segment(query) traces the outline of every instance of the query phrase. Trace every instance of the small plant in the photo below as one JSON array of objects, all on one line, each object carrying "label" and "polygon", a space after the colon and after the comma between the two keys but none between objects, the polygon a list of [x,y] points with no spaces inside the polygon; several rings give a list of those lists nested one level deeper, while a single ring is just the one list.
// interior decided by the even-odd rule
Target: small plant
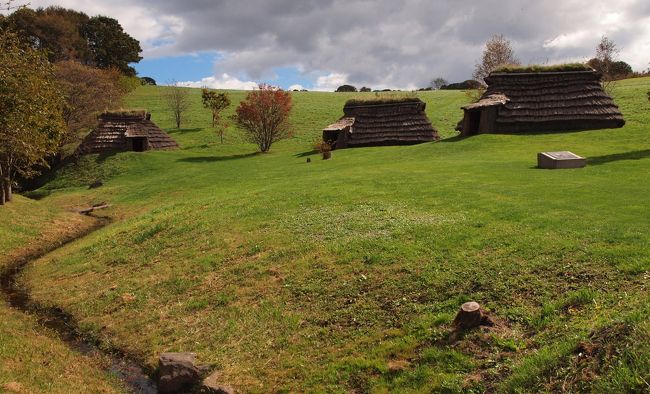
[{"label": "small plant", "polygon": [[332,146],[328,143],[324,141],[317,141],[314,145],[314,150],[318,151],[322,156],[323,160],[326,160],[331,158],[331,154]]},{"label": "small plant", "polygon": [[647,94],[648,101],[650,101],[650,91],[648,91]]}]

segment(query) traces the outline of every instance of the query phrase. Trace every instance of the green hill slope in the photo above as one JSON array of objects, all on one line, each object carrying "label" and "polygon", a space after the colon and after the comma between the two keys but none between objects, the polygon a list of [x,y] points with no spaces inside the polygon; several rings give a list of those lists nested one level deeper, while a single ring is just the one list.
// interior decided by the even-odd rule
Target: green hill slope
[{"label": "green hill slope", "polygon": [[[258,155],[233,126],[229,126],[223,146],[209,126],[210,114],[200,107],[199,90],[192,90],[193,107],[184,129],[174,131],[159,99],[160,87],[142,87],[130,97],[130,106],[151,109],[154,120],[177,140],[184,149],[171,152],[124,153],[85,157],[79,164],[65,168],[41,191],[45,203],[66,207],[108,200],[116,223],[47,257],[31,268],[26,279],[37,299],[59,305],[73,313],[86,330],[112,345],[143,355],[151,364],[162,351],[192,351],[221,370],[224,383],[252,392],[301,391],[521,391],[559,390],[632,391],[647,388],[650,350],[647,344],[650,254],[650,143],[646,78],[620,82],[614,94],[628,122],[624,129],[536,135],[483,135],[414,146],[352,149],[333,152],[333,160],[304,162],[321,128],[339,117],[348,94],[296,93],[293,120],[297,137],[274,145],[270,154]],[[467,97],[457,91],[423,93],[428,115],[443,137],[451,137]],[[489,309],[499,324],[451,340],[449,326],[460,303],[474,299]],[[569,150],[589,158],[589,165],[582,170],[549,171],[534,169],[537,151]],[[105,179],[104,187],[87,191],[86,184],[96,176]],[[243,93],[233,93],[233,103],[243,98]]]}]

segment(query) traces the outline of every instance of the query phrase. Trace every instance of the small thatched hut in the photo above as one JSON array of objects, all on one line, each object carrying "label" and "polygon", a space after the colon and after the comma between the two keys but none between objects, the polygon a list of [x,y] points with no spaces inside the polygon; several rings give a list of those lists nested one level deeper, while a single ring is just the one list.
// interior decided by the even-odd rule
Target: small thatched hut
[{"label": "small thatched hut", "polygon": [[554,131],[600,129],[621,127],[626,123],[619,109],[610,96],[606,94],[601,85],[601,75],[592,70],[568,71],[558,71],[555,67],[551,71],[545,70],[533,72],[495,72],[485,79],[488,86],[486,91],[478,102],[464,106],[464,117],[457,129],[465,136],[483,133]]},{"label": "small thatched hut", "polygon": [[323,140],[331,145],[334,149],[350,147],[417,144],[432,141],[439,139],[438,133],[432,126],[425,113],[426,104],[417,98],[408,98],[406,99],[393,99],[369,101],[350,100],[345,104],[343,117],[323,130]]},{"label": "small thatched hut", "polygon": [[166,133],[150,120],[150,114],[144,111],[122,111],[120,112],[105,112],[99,116],[99,124],[84,140],[80,146],[78,151],[83,154],[111,151],[133,151],[140,152],[148,150],[171,149],[178,148],[178,144]]}]

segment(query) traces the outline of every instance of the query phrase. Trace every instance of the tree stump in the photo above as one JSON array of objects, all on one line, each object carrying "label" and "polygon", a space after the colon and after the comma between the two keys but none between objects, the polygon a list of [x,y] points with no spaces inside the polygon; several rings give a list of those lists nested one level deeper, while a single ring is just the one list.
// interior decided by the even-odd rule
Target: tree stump
[{"label": "tree stump", "polygon": [[483,316],[480,305],[476,302],[472,301],[462,304],[462,305],[453,322],[454,326],[458,329],[464,330],[468,330],[477,327],[481,324],[483,320]]}]

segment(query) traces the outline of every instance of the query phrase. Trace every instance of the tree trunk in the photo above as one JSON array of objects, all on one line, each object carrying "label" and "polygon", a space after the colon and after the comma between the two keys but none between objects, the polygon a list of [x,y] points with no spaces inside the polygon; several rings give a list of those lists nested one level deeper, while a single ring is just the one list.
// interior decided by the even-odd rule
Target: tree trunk
[{"label": "tree trunk", "polygon": [[4,205],[6,201],[5,197],[4,182],[1,178],[0,181],[0,205]]},{"label": "tree trunk", "polygon": [[12,201],[12,189],[11,182],[10,180],[5,178],[3,184],[4,194],[4,198],[6,202],[8,202]]}]

